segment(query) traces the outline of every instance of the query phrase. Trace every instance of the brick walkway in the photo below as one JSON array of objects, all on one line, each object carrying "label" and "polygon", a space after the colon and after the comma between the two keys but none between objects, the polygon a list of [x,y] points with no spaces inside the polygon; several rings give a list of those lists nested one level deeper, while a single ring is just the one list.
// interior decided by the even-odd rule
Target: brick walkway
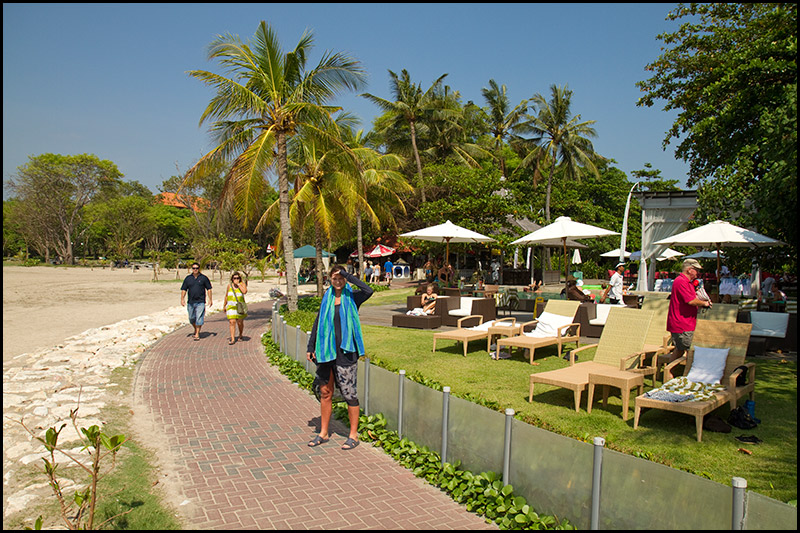
[{"label": "brick walkway", "polygon": [[330,442],[311,449],[306,444],[319,429],[319,404],[316,399],[287,380],[267,362],[260,339],[270,319],[271,302],[252,304],[244,327],[247,340],[228,346],[228,323],[222,313],[206,317],[199,342],[191,341],[192,328],[188,325],[163,338],[144,354],[135,381],[135,397],[146,407],[167,439],[171,462],[177,466],[183,495],[189,502],[185,527],[193,529],[497,529],[452,500],[447,494],[417,478],[381,451],[365,442],[351,452],[339,449],[349,433],[343,424],[332,420]]}]

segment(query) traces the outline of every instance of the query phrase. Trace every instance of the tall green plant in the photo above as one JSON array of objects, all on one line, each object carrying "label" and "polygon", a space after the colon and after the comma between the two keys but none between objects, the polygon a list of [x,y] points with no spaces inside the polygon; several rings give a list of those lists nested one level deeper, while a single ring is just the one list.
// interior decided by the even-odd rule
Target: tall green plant
[{"label": "tall green plant", "polygon": [[209,59],[217,59],[231,78],[203,70],[191,70],[189,74],[216,89],[217,93],[201,116],[200,123],[213,119],[211,131],[219,144],[187,172],[185,181],[189,183],[204,174],[214,162],[232,159],[233,163],[226,177],[223,196],[244,224],[261,215],[258,200],[267,183],[267,172],[274,168],[278,176],[280,226],[282,238],[281,246],[287,269],[287,296],[290,309],[297,309],[297,275],[293,261],[294,243],[289,218],[290,194],[287,144],[301,126],[317,130],[320,124],[330,122],[330,113],[337,109],[326,104],[344,89],[357,90],[364,82],[365,74],[359,62],[342,53],[327,52],[315,67],[307,68],[308,55],[313,45],[313,35],[307,31],[293,50],[284,53],[274,30],[263,20],[250,43],[243,43],[238,37],[230,34],[217,37],[209,47]]}]

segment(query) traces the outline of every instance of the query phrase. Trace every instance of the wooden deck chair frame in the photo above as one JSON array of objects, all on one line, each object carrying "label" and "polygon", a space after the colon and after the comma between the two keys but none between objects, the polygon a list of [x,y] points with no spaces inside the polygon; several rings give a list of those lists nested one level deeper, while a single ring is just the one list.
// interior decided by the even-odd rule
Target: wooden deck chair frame
[{"label": "wooden deck chair frame", "polygon": [[[688,375],[692,365],[695,345],[713,348],[728,348],[729,352],[721,382],[725,386],[725,390],[715,394],[712,399],[705,401],[670,402],[648,398],[643,395],[636,397],[634,405],[634,429],[637,429],[642,408],[658,409],[687,414],[695,417],[696,433],[697,442],[701,442],[704,416],[726,403],[730,404],[731,409],[735,408],[739,399],[747,394],[752,401],[754,398],[755,364],[745,362],[752,324],[748,324],[706,320],[698,321],[693,337],[693,345],[684,356],[666,366],[664,380],[667,381],[672,378],[671,371],[678,364],[685,363],[684,375]],[[748,374],[746,386],[736,386],[736,380],[743,371],[739,366],[745,366]]]},{"label": "wooden deck chair frame", "polygon": [[[544,311],[567,317],[572,317],[574,322],[560,328],[555,337],[538,338],[520,335],[499,339],[496,345],[495,359],[499,359],[499,353],[502,346],[514,347],[529,350],[529,362],[533,365],[535,349],[548,346],[557,345],[558,349],[558,356],[561,357],[563,345],[568,342],[575,342],[578,348],[580,340],[580,324],[574,320],[580,305],[579,301],[559,300],[548,300]],[[527,327],[537,325],[540,320],[534,320],[521,324],[522,332]]]},{"label": "wooden deck chair frame", "polygon": [[[462,327],[462,323],[466,320],[472,318],[479,318],[483,324],[483,315],[471,315],[461,318],[457,322],[457,329],[449,331],[445,331],[434,333],[433,338],[433,354],[436,350],[437,339],[442,339],[453,340],[463,343],[463,354],[465,358],[467,355],[468,344],[470,341],[484,339],[488,338],[488,331],[476,331],[469,328]],[[511,325],[516,325],[516,317],[507,317],[495,320],[494,324],[501,322],[507,322]]]},{"label": "wooden deck chair frame", "polygon": [[[534,384],[539,383],[572,390],[574,395],[575,411],[579,411],[582,392],[588,388],[590,372],[609,374],[613,371],[642,373],[646,375],[654,372],[654,368],[644,366],[644,344],[645,336],[655,312],[622,307],[615,307],[610,310],[608,318],[598,343],[581,347],[570,352],[570,367],[530,375],[529,403],[533,401]],[[598,347],[593,361],[575,363],[576,355],[592,347]]]}]

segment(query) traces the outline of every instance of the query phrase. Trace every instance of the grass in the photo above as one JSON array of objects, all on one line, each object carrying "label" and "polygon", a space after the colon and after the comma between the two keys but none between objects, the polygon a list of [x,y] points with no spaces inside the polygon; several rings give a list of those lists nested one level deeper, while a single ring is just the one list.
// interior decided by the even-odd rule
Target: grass
[{"label": "grass", "polygon": [[[572,391],[537,383],[532,404],[528,403],[529,375],[568,366],[568,362],[557,357],[557,347],[537,349],[535,361],[539,366],[531,366],[520,351],[507,360],[491,361],[484,340],[471,342],[466,359],[460,343],[446,340],[438,341],[436,355],[431,354],[433,331],[363,325],[367,353],[374,362],[394,371],[404,368],[409,376],[416,375],[451,388],[451,394],[478,402],[500,411],[510,407],[515,410],[519,419],[562,435],[586,441],[596,436],[605,437],[607,447],[693,473],[729,486],[733,476],[746,478],[749,489],[783,502],[797,501],[797,361],[756,359],[756,414],[763,422],[754,430],[741,430],[735,427],[727,434],[704,431],[702,442],[697,443],[693,416],[651,409],[641,414],[639,429],[633,430],[633,399],[627,422],[621,419],[621,400],[618,394],[609,398],[606,410],[596,398],[591,415],[586,412],[586,392],[579,412],[575,412]],[[364,306],[405,303],[405,296],[414,292],[406,289],[375,294]],[[309,330],[316,314],[298,312],[296,316],[286,318]],[[734,436],[754,434],[763,440],[763,444],[747,444],[736,441]],[[726,420],[730,409],[726,404],[714,413]],[[582,354],[581,361],[590,360],[594,354],[591,349]],[[739,452],[740,447],[753,451],[752,456]],[[564,353],[575,345],[567,344]]]}]

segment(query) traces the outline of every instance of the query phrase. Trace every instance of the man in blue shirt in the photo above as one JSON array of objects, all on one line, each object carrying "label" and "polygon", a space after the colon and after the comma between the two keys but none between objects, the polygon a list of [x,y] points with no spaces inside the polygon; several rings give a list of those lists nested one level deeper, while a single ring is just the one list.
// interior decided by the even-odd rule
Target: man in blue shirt
[{"label": "man in blue shirt", "polygon": [[[194,327],[194,332],[193,341],[199,341],[200,330],[204,322],[204,317],[206,302],[206,290],[208,293],[208,306],[213,307],[212,294],[212,287],[209,278],[200,273],[200,264],[195,262],[191,268],[192,273],[185,278],[181,287],[181,306],[186,304],[190,322]],[[185,300],[188,292],[188,302]]]},{"label": "man in blue shirt", "polygon": [[384,270],[387,282],[387,287],[390,287],[393,274],[393,264],[390,259],[386,259],[388,260],[384,263]]}]

